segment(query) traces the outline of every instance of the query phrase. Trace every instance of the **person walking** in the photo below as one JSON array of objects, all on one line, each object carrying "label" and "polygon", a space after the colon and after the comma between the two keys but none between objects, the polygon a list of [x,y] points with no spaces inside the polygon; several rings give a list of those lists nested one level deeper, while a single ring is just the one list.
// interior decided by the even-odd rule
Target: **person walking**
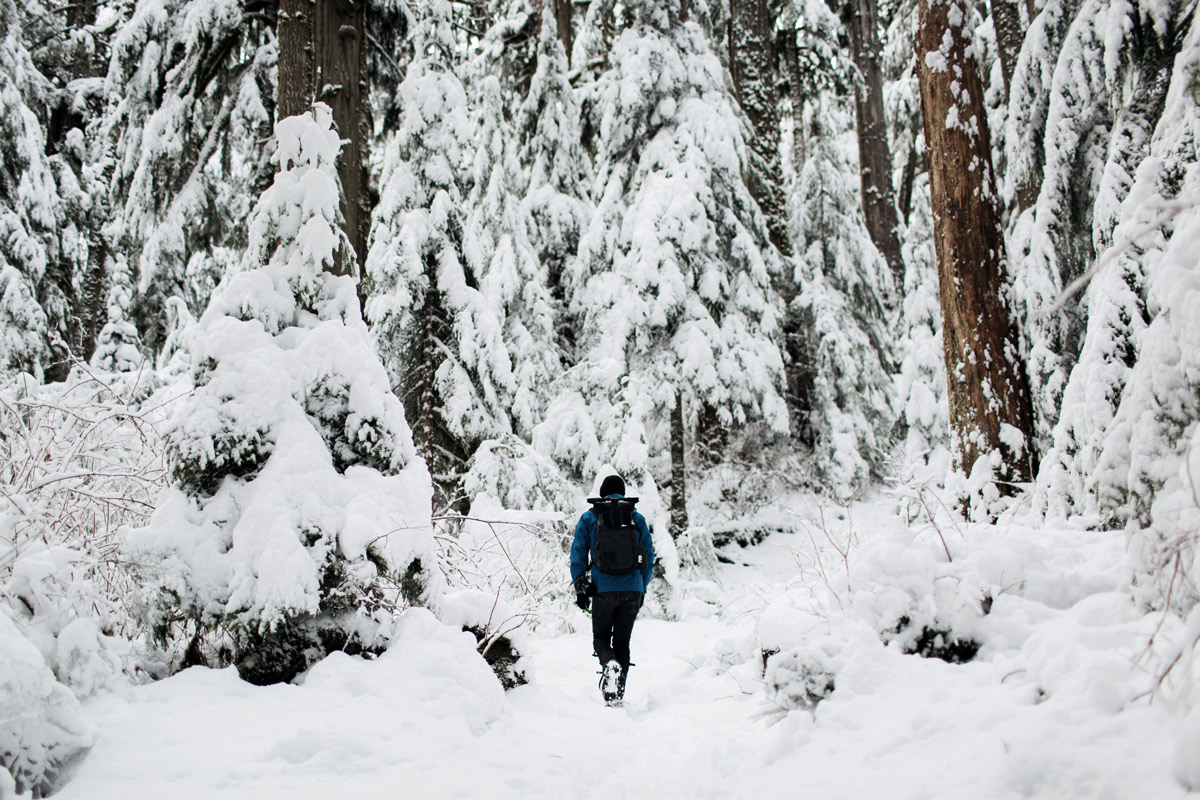
[{"label": "person walking", "polygon": [[653,574],[654,554],[652,538],[644,516],[633,508],[639,498],[626,498],[623,478],[610,474],[601,483],[599,498],[588,498],[593,507],[582,514],[576,526],[571,552],[571,575],[578,605],[585,611],[591,606],[594,651],[601,665],[600,691],[606,704],[618,706],[622,704],[630,662],[630,641],[635,620],[643,604],[646,590]]}]

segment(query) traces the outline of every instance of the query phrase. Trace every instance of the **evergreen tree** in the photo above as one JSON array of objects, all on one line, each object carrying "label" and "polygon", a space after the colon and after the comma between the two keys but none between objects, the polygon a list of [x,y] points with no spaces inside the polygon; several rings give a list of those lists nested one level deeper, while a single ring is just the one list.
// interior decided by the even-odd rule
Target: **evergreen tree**
[{"label": "evergreen tree", "polygon": [[54,278],[49,272],[54,256],[55,229],[61,212],[55,175],[45,151],[46,137],[39,113],[48,100],[51,86],[34,64],[23,37],[21,16],[12,0],[0,1],[0,370],[22,370],[40,378],[51,362],[50,337],[57,332],[40,302]]},{"label": "evergreen tree", "polygon": [[274,117],[276,49],[273,18],[266,5],[229,0],[140,0],[114,39],[104,91],[109,100],[97,138],[103,154],[96,162],[109,160],[111,217],[104,232],[110,260],[107,265],[109,330],[101,336],[127,338],[132,324],[151,355],[162,345],[166,332],[166,300],[178,296],[198,315],[221,276],[239,261],[246,245],[244,224],[256,197],[270,180],[269,143]]},{"label": "evergreen tree", "polygon": [[319,103],[312,112],[281,121],[275,129],[279,173],[254,209],[249,228],[249,269],[229,276],[218,289],[200,324],[192,363],[197,390],[178,408],[166,433],[173,484],[147,528],[133,539],[134,548],[156,555],[158,600],[148,610],[148,621],[161,642],[187,647],[176,665],[235,663],[243,677],[257,684],[288,680],[332,650],[377,651],[384,647],[395,607],[418,600],[431,563],[429,531],[430,479],[423,461],[417,456],[403,412],[373,351],[360,312],[353,278],[331,274],[348,239],[338,224],[339,193],[335,163],[340,143],[329,108]]},{"label": "evergreen tree", "polygon": [[[685,19],[679,2],[631,4],[633,24],[619,35],[610,58],[612,66],[588,92],[601,147],[597,161],[597,209],[580,247],[579,274],[569,280],[580,287],[571,308],[583,318],[580,362],[563,383],[575,385],[588,404],[603,448],[608,437],[620,443],[597,458],[635,475],[648,474],[650,453],[667,451],[670,413],[679,406],[695,439],[721,453],[723,432],[740,425],[761,424],[779,432],[787,431],[787,414],[781,394],[783,373],[778,322],[781,307],[771,289],[769,276],[782,270],[780,258],[767,239],[765,221],[742,179],[748,156],[739,115],[727,89],[721,64],[710,45],[705,16],[696,9]],[[588,427],[576,424],[576,432],[586,436]]]},{"label": "evergreen tree", "polygon": [[384,147],[381,200],[375,211],[366,269],[366,310],[384,360],[413,427],[417,445],[438,480],[437,508],[467,510],[459,482],[478,443],[512,431],[504,399],[511,390],[512,367],[502,341],[502,321],[480,289],[481,253],[468,247],[479,240],[476,231],[467,231],[463,167],[472,150],[464,88],[453,70],[454,39],[449,4],[441,0],[430,4],[412,31],[414,58],[399,89],[401,116],[398,134]]},{"label": "evergreen tree", "polygon": [[1179,55],[1170,74],[1163,107],[1120,209],[1110,245],[1099,253],[1094,276],[1080,302],[1088,317],[1079,359],[1067,382],[1051,449],[1039,479],[1038,504],[1052,517],[1081,513],[1099,524],[1130,529],[1142,601],[1157,607],[1169,605],[1185,611],[1200,600],[1200,577],[1195,568],[1196,539],[1194,520],[1197,487],[1194,469],[1199,415],[1196,353],[1200,350],[1191,310],[1197,301],[1195,192],[1200,189],[1193,166],[1200,151],[1200,131],[1194,77],[1200,53],[1200,27],[1190,10],[1177,8],[1178,15],[1160,29],[1179,29]]},{"label": "evergreen tree", "polygon": [[875,248],[865,227],[861,203],[855,193],[857,168],[841,144],[855,126],[845,97],[816,95],[805,104],[802,115],[807,141],[805,158],[793,190],[793,237],[797,246],[797,272],[802,290],[795,304],[809,332],[807,354],[811,361],[812,384],[808,424],[812,429],[815,471],[821,483],[841,497],[848,497],[880,475],[895,418],[889,375],[894,361],[881,295],[892,283],[888,265]]},{"label": "evergreen tree", "polygon": [[[529,99],[509,116],[502,79],[489,41],[504,34],[514,24],[506,19],[486,34],[481,55],[472,66],[477,77],[472,86],[477,123],[475,154],[466,176],[469,184],[464,250],[479,267],[479,295],[499,324],[499,338],[480,343],[492,349],[476,359],[480,376],[497,389],[497,400],[506,413],[512,430],[496,432],[475,448],[464,480],[467,497],[484,493],[499,500],[508,508],[552,510],[574,505],[578,498],[550,459],[534,451],[530,444],[534,427],[544,417],[549,388],[564,366],[555,338],[557,304],[550,291],[550,264],[538,258],[538,240],[561,245],[562,231],[540,229],[552,219],[537,220],[533,206],[527,202],[530,180],[545,182],[544,163],[528,170],[521,162],[526,136],[537,136],[537,122],[527,119]],[[548,11],[536,17],[542,21],[539,58],[565,60],[554,20]],[[529,85],[533,103],[545,103],[547,74],[566,65],[553,62],[540,65]]]},{"label": "evergreen tree", "polygon": [[529,175],[522,220],[528,225],[527,238],[535,249],[537,260],[547,270],[542,284],[549,289],[555,330],[555,348],[569,365],[576,360],[577,321],[571,314],[572,301],[583,287],[570,281],[581,274],[575,265],[580,241],[593,213],[588,194],[592,176],[591,162],[581,143],[582,132],[579,104],[568,80],[566,51],[554,40],[547,20],[544,16],[538,45],[536,70],[530,82],[530,90],[519,111],[517,135],[521,143],[520,162]]},{"label": "evergreen tree", "polygon": [[971,40],[964,27],[965,11],[955,0],[921,0],[916,41],[917,69],[921,92],[935,232],[950,417],[955,470],[968,479],[961,491],[973,514],[993,515],[990,500],[997,494],[1011,494],[1013,485],[1031,480],[1036,468],[1029,386],[1022,364],[1010,309],[1006,257],[979,66]]},{"label": "evergreen tree", "polygon": [[[1054,34],[1060,30],[1068,8],[1053,7],[1054,14],[1032,30],[1026,47],[1030,54],[1017,65],[1014,106],[1036,91],[1044,91],[1046,64],[1054,58],[1041,142],[1034,152],[1044,152],[1045,166],[1037,171],[1044,175],[1034,210],[1011,225],[1016,243],[1025,254],[1013,280],[1029,336],[1029,366],[1041,448],[1048,448],[1069,373],[1079,356],[1088,322],[1086,309],[1076,297],[1055,308],[1063,289],[1086,271],[1111,241],[1120,205],[1128,194],[1132,178],[1148,151],[1150,135],[1162,112],[1171,64],[1191,16],[1187,4],[1137,5],[1090,0],[1079,5],[1055,58],[1051,54]],[[1010,193],[1030,192],[1029,173],[1037,168],[1037,161],[1018,156],[1008,178]],[[1014,109],[1017,119],[1014,141],[1019,146],[1038,136],[1039,115]]]}]

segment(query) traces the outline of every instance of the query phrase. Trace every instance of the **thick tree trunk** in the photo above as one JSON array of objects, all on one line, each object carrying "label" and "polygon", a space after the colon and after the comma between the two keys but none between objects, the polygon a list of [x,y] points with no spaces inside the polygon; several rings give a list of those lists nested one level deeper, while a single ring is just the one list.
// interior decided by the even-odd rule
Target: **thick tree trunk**
[{"label": "thick tree trunk", "polygon": [[732,0],[728,28],[730,54],[729,63],[739,103],[752,125],[750,142],[751,168],[748,172],[748,187],[766,217],[770,240],[782,254],[791,255],[791,247],[787,236],[785,203],[782,188],[782,171],[779,144],[780,140],[774,56],[772,52],[772,22],[767,0]]},{"label": "thick tree trunk", "polygon": [[877,8],[875,0],[849,0],[841,8],[842,20],[849,34],[852,57],[863,79],[863,85],[855,89],[855,97],[863,211],[869,235],[893,273],[898,290],[903,288],[904,267],[897,228],[898,222],[891,176],[892,165],[883,100],[882,48],[877,33]]},{"label": "thick tree trunk", "polygon": [[[341,207],[343,226],[359,263],[363,263],[369,222],[367,207],[364,147],[363,67],[365,55],[365,0],[280,0],[277,33],[279,44],[278,72],[279,82],[277,112],[280,119],[307,112],[317,100],[330,106],[337,129],[344,142],[339,158],[339,178],[342,190]],[[355,261],[347,254],[338,260],[334,270],[338,274],[352,274]]]},{"label": "thick tree trunk", "polygon": [[963,14],[952,0],[920,0],[916,53],[928,158],[943,320],[944,349],[956,467],[969,474],[978,459],[1000,452],[999,478],[1020,483],[1032,479],[1036,465],[1032,447],[1033,421],[1028,383],[1006,301],[1007,291],[1006,261],[981,82],[976,61],[967,55],[968,34],[962,27]]},{"label": "thick tree trunk", "polygon": [[566,53],[569,66],[573,44],[572,21],[572,12],[573,4],[572,0],[552,0],[558,35]]},{"label": "thick tree trunk", "polygon": [[672,478],[669,530],[672,539],[677,539],[689,526],[686,498],[685,428],[683,417],[682,395],[677,392],[675,404],[670,417]]},{"label": "thick tree trunk", "polygon": [[1003,80],[1005,102],[1009,97],[1012,78],[1016,63],[1022,44],[1024,35],[1021,24],[1020,13],[1016,0],[991,0],[991,11],[997,39],[998,52]]},{"label": "thick tree trunk", "polygon": [[298,115],[311,109],[316,93],[314,30],[315,5],[309,0],[280,0],[277,19],[278,69],[277,113],[279,120]]}]

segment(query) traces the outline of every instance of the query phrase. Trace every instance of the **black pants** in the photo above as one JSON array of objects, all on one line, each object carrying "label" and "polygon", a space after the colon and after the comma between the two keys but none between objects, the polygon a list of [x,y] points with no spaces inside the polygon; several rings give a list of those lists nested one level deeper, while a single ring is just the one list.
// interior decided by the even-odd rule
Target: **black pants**
[{"label": "black pants", "polygon": [[623,675],[630,665],[630,639],[635,620],[644,600],[644,594],[635,591],[600,592],[593,598],[592,613],[593,641],[595,652],[602,666],[613,660],[621,665]]}]

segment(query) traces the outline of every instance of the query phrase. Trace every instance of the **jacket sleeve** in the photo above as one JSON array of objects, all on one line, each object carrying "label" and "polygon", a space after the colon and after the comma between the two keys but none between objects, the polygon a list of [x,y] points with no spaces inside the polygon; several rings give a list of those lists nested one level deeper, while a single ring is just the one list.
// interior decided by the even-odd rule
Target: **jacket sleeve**
[{"label": "jacket sleeve", "polygon": [[635,523],[639,531],[639,544],[645,549],[647,556],[647,567],[642,571],[643,583],[644,588],[648,586],[653,576],[653,571],[655,555],[653,545],[652,537],[649,530],[648,525],[643,515],[639,513],[635,518]]},{"label": "jacket sleeve", "polygon": [[592,539],[594,532],[594,524],[588,525],[594,518],[589,510],[581,516],[576,527],[570,555],[572,584],[587,571],[590,565],[590,555]]}]

